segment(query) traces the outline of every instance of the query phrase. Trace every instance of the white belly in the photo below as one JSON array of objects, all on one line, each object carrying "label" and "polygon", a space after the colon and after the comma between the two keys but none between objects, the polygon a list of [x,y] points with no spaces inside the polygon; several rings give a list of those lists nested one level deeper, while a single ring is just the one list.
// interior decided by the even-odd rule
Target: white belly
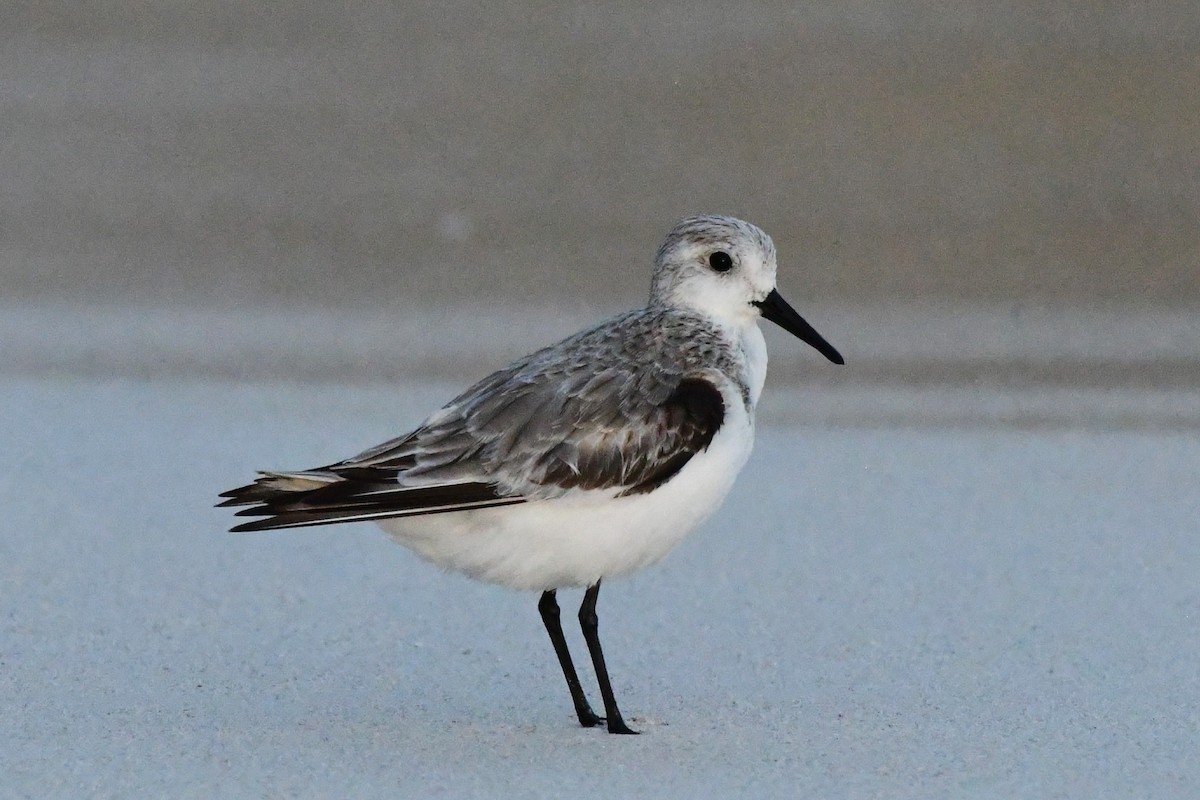
[{"label": "white belly", "polygon": [[472,577],[518,589],[536,590],[588,586],[603,578],[620,576],[658,561],[720,506],[752,450],[754,426],[739,397],[726,397],[726,418],[707,450],[693,457],[674,477],[649,493],[614,498],[609,491],[580,491],[558,498],[487,509],[381,521],[380,525],[396,540],[441,567],[461,571]]}]

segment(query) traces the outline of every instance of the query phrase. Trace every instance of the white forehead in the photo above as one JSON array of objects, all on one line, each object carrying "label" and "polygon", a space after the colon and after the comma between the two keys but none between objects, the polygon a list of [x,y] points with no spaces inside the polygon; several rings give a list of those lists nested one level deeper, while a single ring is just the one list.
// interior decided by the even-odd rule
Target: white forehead
[{"label": "white forehead", "polygon": [[743,258],[755,258],[768,268],[773,268],[776,260],[775,247],[769,235],[755,225],[733,217],[714,215],[706,215],[687,218],[678,223],[667,236],[658,252],[657,262],[660,266],[666,263],[689,260],[699,253],[725,249]]}]

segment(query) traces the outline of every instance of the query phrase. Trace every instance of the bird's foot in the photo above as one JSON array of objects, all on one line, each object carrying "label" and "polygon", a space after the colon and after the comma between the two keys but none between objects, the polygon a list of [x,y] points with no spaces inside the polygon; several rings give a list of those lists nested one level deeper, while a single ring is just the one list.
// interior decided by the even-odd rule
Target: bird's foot
[{"label": "bird's foot", "polygon": [[607,729],[610,734],[621,734],[636,735],[641,733],[628,727],[619,714],[614,714],[607,719]]},{"label": "bird's foot", "polygon": [[596,727],[606,722],[605,718],[594,713],[590,707],[586,706],[576,710],[580,725],[586,728]]}]

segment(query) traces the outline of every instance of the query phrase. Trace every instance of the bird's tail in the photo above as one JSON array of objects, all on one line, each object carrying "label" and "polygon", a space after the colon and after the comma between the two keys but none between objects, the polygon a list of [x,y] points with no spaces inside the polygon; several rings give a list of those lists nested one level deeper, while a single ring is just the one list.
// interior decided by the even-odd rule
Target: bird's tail
[{"label": "bird's tail", "polygon": [[220,507],[242,506],[275,501],[292,496],[298,496],[338,482],[341,478],[334,473],[323,471],[288,472],[260,471],[259,476],[253,483],[223,492],[219,496],[226,499],[216,505]]},{"label": "bird's tail", "polygon": [[500,496],[494,485],[474,482],[411,487],[399,486],[396,471],[370,468],[343,470],[324,469],[296,472],[261,472],[256,482],[224,492],[219,507],[244,506],[236,515],[261,518],[232,527],[231,532],[245,532],[322,525],[362,520],[374,520],[481,508],[523,502],[523,498]]}]

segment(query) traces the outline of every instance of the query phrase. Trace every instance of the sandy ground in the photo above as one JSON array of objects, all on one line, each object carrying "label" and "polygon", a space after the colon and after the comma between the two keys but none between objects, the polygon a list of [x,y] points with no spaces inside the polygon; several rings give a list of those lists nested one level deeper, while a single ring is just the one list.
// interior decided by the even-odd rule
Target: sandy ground
[{"label": "sandy ground", "polygon": [[1198,791],[1200,559],[1196,538],[1200,437],[1195,430],[1108,431],[1060,425],[1045,429],[836,426],[808,417],[802,405],[765,422],[754,457],[724,509],[659,567],[604,588],[600,605],[602,630],[623,709],[643,736],[620,738],[578,728],[531,596],[483,586],[429,567],[369,526],[249,536],[226,535],[230,514],[210,507],[216,493],[264,466],[303,466],[345,454],[416,422],[447,388],[427,382],[405,388],[8,375],[0,380],[4,534],[0,539],[0,771],[3,797],[158,796],[354,796],[547,797],[584,792],[616,797],[1194,797]]}]

